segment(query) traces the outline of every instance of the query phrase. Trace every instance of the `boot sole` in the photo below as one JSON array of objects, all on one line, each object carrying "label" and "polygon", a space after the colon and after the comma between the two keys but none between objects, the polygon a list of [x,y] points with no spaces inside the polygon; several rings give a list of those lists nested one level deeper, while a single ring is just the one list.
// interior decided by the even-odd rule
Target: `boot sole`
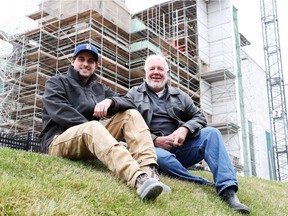
[{"label": "boot sole", "polygon": [[233,209],[241,213],[242,214],[250,214],[250,210],[241,208],[236,209],[238,208],[235,208]]},{"label": "boot sole", "polygon": [[149,185],[142,191],[140,197],[142,198],[140,199],[147,200],[154,200],[162,193],[163,189],[163,187],[157,182],[158,183],[153,183]]}]

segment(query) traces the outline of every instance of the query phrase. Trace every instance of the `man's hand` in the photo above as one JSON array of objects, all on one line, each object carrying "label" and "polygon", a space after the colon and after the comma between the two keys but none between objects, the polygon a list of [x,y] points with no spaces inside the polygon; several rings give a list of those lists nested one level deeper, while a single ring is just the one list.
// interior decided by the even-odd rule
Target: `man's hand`
[{"label": "man's hand", "polygon": [[155,147],[164,148],[162,149],[170,150],[174,145],[174,147],[178,147],[182,146],[186,138],[189,131],[186,127],[180,127],[168,136],[160,136],[155,139],[154,142]]},{"label": "man's hand", "polygon": [[177,129],[170,135],[168,136],[172,136],[174,139],[174,146],[177,147],[182,146],[186,138],[189,131],[186,127],[180,127]]},{"label": "man's hand", "polygon": [[107,111],[109,107],[113,104],[113,100],[109,99],[105,99],[103,100],[99,103],[97,103],[94,109],[93,117],[94,116],[98,118],[103,118],[107,116]]},{"label": "man's hand", "polygon": [[168,136],[160,136],[155,139],[154,142],[155,147],[157,147],[162,148],[166,150],[170,150],[173,147],[174,143],[174,138],[170,135]]}]

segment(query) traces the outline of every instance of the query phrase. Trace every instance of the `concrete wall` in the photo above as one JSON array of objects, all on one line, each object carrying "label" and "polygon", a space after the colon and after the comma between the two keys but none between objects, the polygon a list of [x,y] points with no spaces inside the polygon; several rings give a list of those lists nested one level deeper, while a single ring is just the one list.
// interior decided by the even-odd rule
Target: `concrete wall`
[{"label": "concrete wall", "polygon": [[210,70],[212,71],[221,69],[225,69],[232,70],[234,67],[234,52],[233,25],[231,4],[230,1],[210,1],[208,5],[208,22],[207,20],[208,28],[209,55],[210,63]]},{"label": "concrete wall", "polygon": [[[202,73],[211,73],[220,70],[226,70],[235,76],[235,79],[230,79],[223,74],[223,79],[209,83],[203,79],[201,82],[201,107],[204,111],[209,122],[215,124],[235,123],[239,128],[238,132],[232,131],[228,129],[222,134],[228,151],[234,164],[239,164],[239,170],[245,164],[245,169],[250,176],[256,172],[256,177],[269,178],[268,154],[267,151],[266,132],[270,132],[270,128],[266,79],[266,75],[262,68],[253,61],[245,52],[240,49],[241,56],[240,69],[237,65],[237,60],[234,29],[238,23],[234,23],[232,5],[231,1],[209,1],[207,5],[205,1],[197,1],[198,34],[199,56],[201,60],[200,69]],[[244,99],[244,111],[240,112],[240,97]],[[249,133],[248,122],[251,122],[252,128],[252,137]],[[242,78],[243,91],[239,91],[239,82]],[[243,170],[237,174],[244,174]],[[243,142],[243,137],[247,138]],[[252,171],[255,166],[255,172]],[[245,141],[245,148],[243,143]]]},{"label": "concrete wall", "polygon": [[[256,170],[257,176],[269,179],[269,172],[268,159],[266,137],[266,131],[270,132],[270,124],[269,111],[267,91],[266,76],[265,71],[242,50],[241,55],[242,72],[243,76],[245,106],[246,118],[246,122],[248,121],[252,122],[254,149],[252,148],[251,143],[252,140],[248,140],[249,145],[248,147],[249,159],[254,152],[255,156],[255,160]],[[250,168],[252,165],[250,160],[250,162]]]}]

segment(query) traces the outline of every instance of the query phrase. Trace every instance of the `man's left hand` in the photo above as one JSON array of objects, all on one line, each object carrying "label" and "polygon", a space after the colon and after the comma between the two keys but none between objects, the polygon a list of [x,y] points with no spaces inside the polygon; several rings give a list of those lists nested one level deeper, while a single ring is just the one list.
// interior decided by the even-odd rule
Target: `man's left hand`
[{"label": "man's left hand", "polygon": [[105,99],[103,100],[99,103],[97,103],[94,109],[93,117],[94,116],[98,118],[105,118],[107,115],[108,108],[112,105],[113,101],[114,100],[109,99]]},{"label": "man's left hand", "polygon": [[168,136],[172,136],[174,139],[173,146],[177,147],[182,146],[186,138],[189,131],[186,127],[180,127],[177,129],[171,134]]}]

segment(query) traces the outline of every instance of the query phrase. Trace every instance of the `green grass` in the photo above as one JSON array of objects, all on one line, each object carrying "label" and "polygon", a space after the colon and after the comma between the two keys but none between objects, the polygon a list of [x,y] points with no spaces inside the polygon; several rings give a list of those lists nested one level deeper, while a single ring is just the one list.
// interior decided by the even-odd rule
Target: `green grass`
[{"label": "green grass", "polygon": [[[169,178],[165,176],[161,176],[162,181],[172,188],[172,193],[161,194],[154,202],[141,200],[134,189],[128,187],[114,177],[112,173],[103,166],[99,161],[87,162],[76,162],[35,153],[28,152],[4,148],[0,148],[0,215],[62,215],[82,215],[113,215],[122,216],[136,215],[155,216],[159,215],[164,216],[209,215],[239,215],[232,210],[224,203],[219,198],[213,188]],[[238,177],[240,189],[238,193],[239,199],[251,209],[251,215],[271,215],[275,216],[280,215],[287,215],[288,209],[288,183],[271,181],[256,178],[244,177]],[[199,175],[212,180],[212,176],[209,172],[201,171],[193,171],[194,174]]]}]

